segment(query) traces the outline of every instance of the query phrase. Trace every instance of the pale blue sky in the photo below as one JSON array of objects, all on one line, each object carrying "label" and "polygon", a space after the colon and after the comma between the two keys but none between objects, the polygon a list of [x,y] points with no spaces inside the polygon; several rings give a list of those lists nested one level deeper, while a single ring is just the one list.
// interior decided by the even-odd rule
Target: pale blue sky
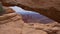
[{"label": "pale blue sky", "polygon": [[12,7],[9,8],[11,8],[17,12],[18,14],[18,12],[23,13],[27,13],[25,14],[30,13],[34,13],[39,14],[37,13],[32,11],[28,11],[16,6]]}]

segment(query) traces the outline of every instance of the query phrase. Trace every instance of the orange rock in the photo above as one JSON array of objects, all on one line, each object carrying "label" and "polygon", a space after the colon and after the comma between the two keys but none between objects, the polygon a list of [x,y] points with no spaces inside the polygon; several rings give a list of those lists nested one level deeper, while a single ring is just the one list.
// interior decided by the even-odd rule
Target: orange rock
[{"label": "orange rock", "polygon": [[6,13],[13,13],[16,12],[12,9],[7,7],[3,7]]},{"label": "orange rock", "polygon": [[40,13],[56,21],[60,22],[60,3],[59,5],[60,1],[60,0],[46,0],[48,1],[44,0],[0,0],[4,6],[17,6],[21,7],[26,10],[32,10]]}]

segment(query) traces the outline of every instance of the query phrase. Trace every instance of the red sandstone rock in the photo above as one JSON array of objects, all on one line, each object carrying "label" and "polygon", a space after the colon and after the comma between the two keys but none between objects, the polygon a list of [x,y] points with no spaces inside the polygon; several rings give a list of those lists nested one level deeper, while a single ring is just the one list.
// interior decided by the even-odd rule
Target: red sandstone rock
[{"label": "red sandstone rock", "polygon": [[[23,22],[24,23],[20,15],[18,15],[14,13],[9,13],[11,14],[5,14],[1,16],[0,17],[0,28],[1,26],[0,30],[0,34],[20,34],[23,26]],[[2,19],[2,20],[1,21],[1,19]]]},{"label": "red sandstone rock", "polygon": [[[47,33],[51,34],[55,34],[55,32],[58,34],[59,32],[57,31],[60,31],[60,28],[59,23],[55,22],[51,23],[46,24],[48,23],[45,24],[41,23],[24,23],[23,19],[22,21],[22,16],[15,13],[7,13],[9,14],[5,14],[1,16],[0,17],[0,34],[49,34]],[[2,19],[2,20],[1,21],[1,19]]]},{"label": "red sandstone rock", "polygon": [[60,22],[60,0],[46,0],[48,1],[44,0],[0,0],[4,6],[16,6],[14,5],[21,7],[26,10],[32,10],[40,13],[56,21]]},{"label": "red sandstone rock", "polygon": [[[60,33],[60,23],[56,22],[48,23],[49,24],[37,23],[24,23],[23,19],[22,21],[22,16],[15,13],[12,13],[15,12],[10,9],[8,10],[4,9],[7,11],[6,14],[1,15],[0,18],[0,34],[60,34],[59,31]],[[10,11],[12,11],[12,12],[11,14]],[[50,12],[49,11],[49,13],[50,13]],[[57,14],[58,14],[58,13],[57,12]]]},{"label": "red sandstone rock", "polygon": [[10,8],[7,7],[3,7],[6,13],[14,13],[15,11]]}]

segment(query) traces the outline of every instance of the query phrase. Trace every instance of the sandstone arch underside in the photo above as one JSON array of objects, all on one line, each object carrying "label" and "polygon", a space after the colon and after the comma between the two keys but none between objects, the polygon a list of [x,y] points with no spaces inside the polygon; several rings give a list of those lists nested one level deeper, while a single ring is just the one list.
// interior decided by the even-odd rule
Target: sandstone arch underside
[{"label": "sandstone arch underside", "polygon": [[31,10],[36,12],[40,12],[39,13],[44,15],[56,21],[60,22],[60,0],[0,0],[4,6],[17,6],[21,7],[26,10]]}]

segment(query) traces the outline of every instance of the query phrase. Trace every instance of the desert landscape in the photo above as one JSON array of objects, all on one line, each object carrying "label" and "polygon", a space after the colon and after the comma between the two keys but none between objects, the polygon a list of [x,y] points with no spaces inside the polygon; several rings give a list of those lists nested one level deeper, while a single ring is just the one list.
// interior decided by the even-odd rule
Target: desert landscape
[{"label": "desert landscape", "polygon": [[60,34],[60,0],[0,0],[0,34]]}]

